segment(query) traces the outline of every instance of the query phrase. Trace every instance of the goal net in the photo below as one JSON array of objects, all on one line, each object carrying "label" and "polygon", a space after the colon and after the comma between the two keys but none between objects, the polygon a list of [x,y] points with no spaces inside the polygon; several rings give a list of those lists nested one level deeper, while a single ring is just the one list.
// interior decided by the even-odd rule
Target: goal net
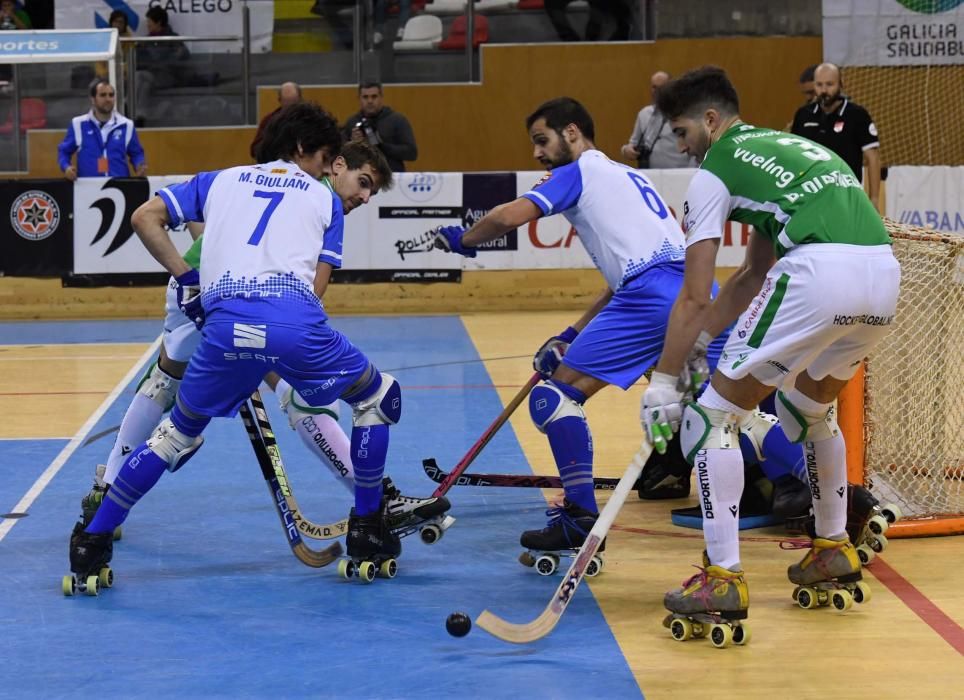
[{"label": "goal net", "polygon": [[880,501],[898,504],[907,519],[904,535],[964,533],[964,363],[964,236],[907,226],[886,219],[895,254],[901,265],[901,286],[896,318],[891,331],[866,360],[863,393],[863,479]]}]

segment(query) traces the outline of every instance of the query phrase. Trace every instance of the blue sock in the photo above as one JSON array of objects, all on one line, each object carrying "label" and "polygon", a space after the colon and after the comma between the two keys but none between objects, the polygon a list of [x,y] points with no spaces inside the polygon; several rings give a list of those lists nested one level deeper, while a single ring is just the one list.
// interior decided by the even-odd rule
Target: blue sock
[{"label": "blue sock", "polygon": [[[766,477],[771,481],[775,481],[780,478],[792,476],[804,483],[808,483],[802,447],[798,444],[791,443],[785,435],[779,425],[770,429],[765,437],[761,449],[764,460],[759,464]],[[748,439],[741,435],[740,441],[745,461],[749,463],[755,463],[759,461]]]},{"label": "blue sock", "polygon": [[592,513],[598,512],[593,485],[593,450],[592,439],[588,424],[585,419],[573,415],[550,422],[546,427],[546,432],[553,455],[562,480],[567,500]]},{"label": "blue sock", "polygon": [[382,424],[373,426],[353,427],[351,438],[351,456],[355,472],[355,513],[358,517],[380,511],[382,495],[382,482],[389,441],[389,426]]}]

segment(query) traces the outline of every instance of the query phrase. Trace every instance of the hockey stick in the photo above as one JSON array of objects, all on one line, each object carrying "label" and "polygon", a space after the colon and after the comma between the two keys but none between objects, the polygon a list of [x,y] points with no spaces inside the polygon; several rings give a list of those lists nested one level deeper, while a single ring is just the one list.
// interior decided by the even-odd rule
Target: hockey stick
[{"label": "hockey stick", "polygon": [[[540,374],[536,371],[494,421],[434,491],[432,497],[438,498],[445,495],[456,483],[458,479],[509,418],[516,409],[525,399],[533,388],[541,379]],[[432,468],[439,469],[434,457],[423,460],[423,468],[427,469]]]},{"label": "hockey stick", "polygon": [[[554,489],[563,488],[561,478],[557,476],[512,474],[461,473],[456,482],[458,486],[469,486],[516,487]],[[428,477],[437,483],[441,483],[450,476],[435,464],[435,460],[423,460],[423,468]],[[613,490],[619,482],[618,478],[595,477],[593,481],[593,489],[598,490]]]},{"label": "hockey stick", "polygon": [[277,513],[285,530],[289,546],[296,557],[303,563],[310,567],[321,568],[335,561],[342,553],[342,547],[339,541],[319,551],[309,548],[302,539],[294,515],[297,505],[292,499],[289,503],[290,490],[286,493],[280,482],[278,471],[284,474],[281,456],[259,395],[256,390],[251,398],[242,405],[240,410],[243,421],[263,476],[268,486]]},{"label": "hockey stick", "polygon": [[324,540],[337,538],[346,534],[348,522],[347,518],[330,524],[318,524],[306,518],[299,506],[290,485],[290,481],[284,467],[272,428],[268,419],[260,393],[257,391],[252,394],[251,401],[259,431],[264,437],[269,454],[277,452],[277,459],[270,459],[271,467],[278,481],[298,529],[303,536],[317,540]]},{"label": "hockey stick", "polygon": [[642,443],[591,530],[548,605],[536,619],[524,624],[511,623],[486,610],[482,611],[476,620],[476,625],[498,638],[511,643],[524,644],[540,639],[552,631],[569,605],[593,558],[624,503],[632,486],[640,476],[653,448],[647,437]]}]

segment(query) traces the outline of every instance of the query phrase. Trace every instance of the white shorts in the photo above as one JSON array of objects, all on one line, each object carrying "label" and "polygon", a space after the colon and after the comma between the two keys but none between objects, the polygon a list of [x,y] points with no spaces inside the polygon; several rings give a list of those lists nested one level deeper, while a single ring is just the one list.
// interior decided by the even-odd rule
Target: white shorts
[{"label": "white shorts", "polygon": [[889,245],[861,246],[838,244],[805,244],[793,249],[772,267],[761,290],[737,322],[726,344],[717,369],[728,378],[737,379],[750,375],[768,386],[780,387],[805,369],[815,381],[829,376],[844,380],[852,377],[860,363],[889,330],[896,310],[900,279],[900,267]]},{"label": "white shorts", "polygon": [[171,277],[167,288],[166,297],[163,342],[167,356],[172,360],[182,363],[187,363],[201,340],[201,333],[194,324],[179,308],[177,302],[177,282]]}]

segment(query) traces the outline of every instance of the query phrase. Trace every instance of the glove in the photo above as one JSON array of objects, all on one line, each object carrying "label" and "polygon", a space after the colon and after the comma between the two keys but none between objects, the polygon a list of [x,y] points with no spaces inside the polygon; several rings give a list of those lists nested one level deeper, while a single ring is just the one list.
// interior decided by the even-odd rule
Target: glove
[{"label": "glove", "polygon": [[578,334],[577,330],[570,326],[558,335],[551,338],[544,343],[535,354],[533,360],[533,367],[543,379],[549,380],[558,367],[568,347],[574,340]]},{"label": "glove", "polygon": [[463,246],[461,240],[466,230],[461,226],[442,226],[437,228],[433,231],[434,237],[434,247],[447,252],[460,254],[466,257],[474,258],[478,254],[475,248]]},{"label": "glove", "polygon": [[706,331],[702,331],[687,358],[680,376],[680,386],[685,387],[688,392],[695,395],[705,382],[710,374],[707,355],[707,348],[713,337]]},{"label": "glove", "polygon": [[194,323],[198,330],[202,328],[205,318],[205,313],[201,303],[200,285],[199,274],[197,270],[192,269],[175,278],[177,285],[177,303],[182,312]]},{"label": "glove", "polygon": [[678,377],[655,371],[642,398],[640,418],[644,428],[655,450],[661,454],[665,454],[668,442],[679,427],[681,421],[683,392],[677,388]]}]

